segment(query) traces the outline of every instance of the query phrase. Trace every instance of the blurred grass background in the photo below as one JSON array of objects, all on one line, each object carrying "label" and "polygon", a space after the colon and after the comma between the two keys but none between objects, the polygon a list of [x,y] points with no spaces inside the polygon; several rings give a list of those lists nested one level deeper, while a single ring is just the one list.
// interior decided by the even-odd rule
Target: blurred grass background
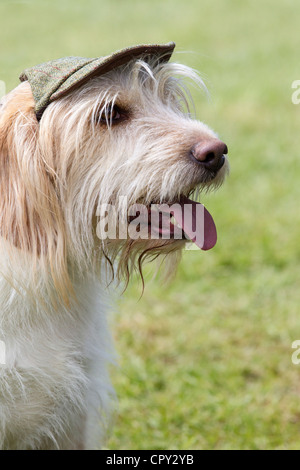
[{"label": "blurred grass background", "polygon": [[120,303],[115,322],[114,333],[120,358],[120,368],[112,373],[119,400],[119,410],[107,449],[298,449],[300,445],[300,367],[291,363],[291,342],[300,338],[300,229],[299,204],[300,192],[299,143],[300,107],[291,103],[291,83],[300,77],[300,46],[299,25],[300,3],[295,0],[226,0],[191,0],[184,2],[177,0],[30,0],[24,1],[0,0],[0,79],[6,82],[8,91],[18,84],[18,74],[27,67],[46,60],[71,55],[97,57],[129,45],[141,43],[162,43],[172,40],[178,43],[174,59],[201,70],[213,98],[209,102],[200,95],[195,95],[199,118],[214,128],[230,149],[231,175],[220,192],[205,197],[204,201],[214,216],[219,232],[218,245],[211,252],[185,251],[176,280],[164,287],[159,279],[147,283],[145,294],[139,302],[141,287],[138,281],[133,282]]}]

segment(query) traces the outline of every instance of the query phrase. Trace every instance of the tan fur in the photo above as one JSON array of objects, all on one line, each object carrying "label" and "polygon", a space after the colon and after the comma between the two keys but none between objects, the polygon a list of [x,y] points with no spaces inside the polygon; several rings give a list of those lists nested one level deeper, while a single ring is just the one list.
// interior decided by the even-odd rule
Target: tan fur
[{"label": "tan fur", "polygon": [[53,172],[44,160],[38,141],[39,127],[34,111],[34,102],[29,83],[22,84],[7,97],[5,104],[0,114],[0,160],[1,164],[0,181],[0,232],[2,237],[23,252],[29,252],[33,268],[32,275],[36,275],[36,266],[46,276],[50,270],[58,295],[68,302],[67,288],[71,289],[71,285],[68,280],[65,232],[63,217],[55,188],[55,180]]}]

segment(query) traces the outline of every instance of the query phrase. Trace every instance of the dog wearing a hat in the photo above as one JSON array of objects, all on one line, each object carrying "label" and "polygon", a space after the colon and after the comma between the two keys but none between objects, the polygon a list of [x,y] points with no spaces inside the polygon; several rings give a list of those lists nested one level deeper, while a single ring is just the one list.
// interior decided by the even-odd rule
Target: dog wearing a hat
[{"label": "dog wearing a hat", "polygon": [[103,444],[113,395],[107,369],[114,357],[107,319],[112,293],[119,281],[125,280],[126,285],[133,271],[142,272],[142,263],[147,259],[162,258],[173,272],[184,245],[194,242],[201,249],[208,250],[216,244],[216,229],[211,215],[195,198],[203,189],[219,187],[228,171],[227,147],[208,126],[192,117],[187,80],[204,86],[196,72],[186,66],[170,61],[175,43],[162,45],[142,45],[124,49],[106,57],[94,58],[71,57],[50,61],[25,70],[20,77],[20,85],[3,98],[0,105],[0,339],[5,355],[0,364],[0,449],[98,449]]}]

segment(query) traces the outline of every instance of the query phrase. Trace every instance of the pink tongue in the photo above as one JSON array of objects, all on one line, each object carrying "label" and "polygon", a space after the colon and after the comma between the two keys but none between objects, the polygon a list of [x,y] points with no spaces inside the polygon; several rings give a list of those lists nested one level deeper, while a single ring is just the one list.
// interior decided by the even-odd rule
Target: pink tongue
[{"label": "pink tongue", "polygon": [[214,221],[212,217],[205,207],[201,204],[184,197],[180,200],[180,204],[174,204],[174,217],[176,221],[180,226],[191,241],[193,241],[201,250],[208,250],[214,247],[217,241],[217,233]]}]

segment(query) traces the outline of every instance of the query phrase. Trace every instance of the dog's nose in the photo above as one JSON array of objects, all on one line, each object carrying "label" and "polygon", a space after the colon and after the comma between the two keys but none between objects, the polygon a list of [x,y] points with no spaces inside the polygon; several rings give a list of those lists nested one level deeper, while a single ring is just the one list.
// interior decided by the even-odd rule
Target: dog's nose
[{"label": "dog's nose", "polygon": [[200,142],[193,146],[191,152],[192,158],[202,165],[207,169],[213,171],[218,171],[223,165],[225,161],[225,155],[229,152],[226,144],[221,141],[216,139],[212,141]]}]

